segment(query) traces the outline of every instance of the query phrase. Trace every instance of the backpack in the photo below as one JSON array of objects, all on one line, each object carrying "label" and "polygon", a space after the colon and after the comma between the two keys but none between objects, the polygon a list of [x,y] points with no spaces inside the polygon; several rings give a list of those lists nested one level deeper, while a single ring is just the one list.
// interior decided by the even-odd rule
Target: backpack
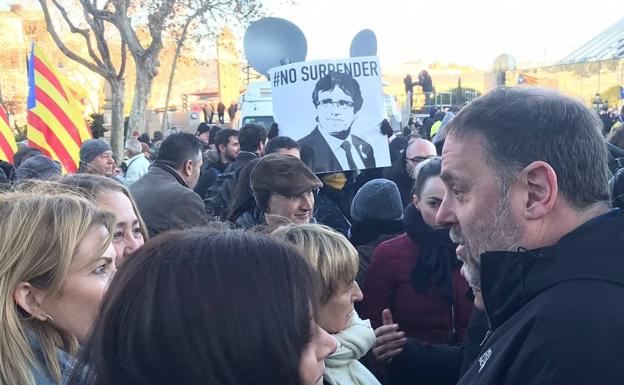
[{"label": "backpack", "polygon": [[217,176],[217,178],[210,188],[206,192],[204,199],[204,202],[208,218],[212,218],[217,220],[222,218],[226,213],[229,203],[231,200],[232,193],[240,168],[232,171],[229,167],[224,172]]}]

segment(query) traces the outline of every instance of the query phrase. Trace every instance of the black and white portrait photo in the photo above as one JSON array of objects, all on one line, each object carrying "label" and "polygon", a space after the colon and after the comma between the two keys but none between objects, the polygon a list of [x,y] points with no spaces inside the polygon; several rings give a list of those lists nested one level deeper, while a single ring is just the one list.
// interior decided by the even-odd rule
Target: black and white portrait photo
[{"label": "black and white portrait photo", "polygon": [[299,142],[302,160],[316,173],[322,173],[389,166],[389,158],[387,140],[379,131],[379,125],[383,118],[383,96],[378,61],[365,58],[353,58],[342,61],[297,63],[274,69],[272,80],[274,117],[280,128],[280,135],[289,136]]},{"label": "black and white portrait photo", "polygon": [[316,125],[310,133],[298,141],[301,147],[302,158],[309,167],[318,172],[326,171],[374,168],[375,164],[374,152],[371,145],[361,138],[351,133],[352,126],[356,116],[362,107],[363,101],[359,85],[349,74],[331,71],[317,82],[312,95],[312,101],[317,110]]}]

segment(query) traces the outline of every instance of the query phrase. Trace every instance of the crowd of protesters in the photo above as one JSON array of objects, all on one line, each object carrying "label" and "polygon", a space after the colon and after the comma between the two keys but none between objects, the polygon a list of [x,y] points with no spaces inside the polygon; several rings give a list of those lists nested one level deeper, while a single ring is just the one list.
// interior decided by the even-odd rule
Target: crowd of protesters
[{"label": "crowd of protesters", "polygon": [[[79,173],[62,176],[60,165],[35,148],[21,147],[12,164],[2,163],[0,180],[0,384],[46,385],[215,384],[249,385],[556,384],[619,384],[624,382],[624,335],[620,334],[624,315],[619,303],[624,294],[624,215],[618,210],[624,194],[623,150],[624,132],[621,114],[596,113],[573,99],[547,89],[501,87],[459,108],[433,112],[422,124],[410,119],[406,132],[395,134],[386,122],[379,129],[389,140],[391,167],[315,174],[301,158],[299,143],[278,131],[250,123],[237,130],[201,123],[196,133],[134,134],[125,141],[125,159],[118,164],[107,141],[95,138],[81,144]],[[220,122],[226,106],[216,107]]]}]

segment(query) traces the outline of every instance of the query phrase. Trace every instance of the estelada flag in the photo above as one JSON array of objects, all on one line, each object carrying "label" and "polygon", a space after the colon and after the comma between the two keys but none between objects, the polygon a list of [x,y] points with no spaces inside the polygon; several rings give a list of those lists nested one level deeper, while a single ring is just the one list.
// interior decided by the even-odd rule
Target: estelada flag
[{"label": "estelada flag", "polygon": [[29,91],[27,121],[27,137],[31,145],[40,149],[47,155],[61,163],[65,172],[76,173],[79,163],[79,150],[83,141],[93,137],[83,117],[84,103],[78,99],[82,89],[74,84],[47,60],[40,49],[33,44],[28,63]]},{"label": "estelada flag", "polygon": [[12,130],[11,130],[7,112],[1,104],[0,107],[0,159],[8,162],[13,164],[13,156],[17,150],[17,146]]},{"label": "estelada flag", "polygon": [[536,77],[524,74],[521,73],[518,78],[518,84],[521,85],[537,85],[538,83],[538,78]]}]

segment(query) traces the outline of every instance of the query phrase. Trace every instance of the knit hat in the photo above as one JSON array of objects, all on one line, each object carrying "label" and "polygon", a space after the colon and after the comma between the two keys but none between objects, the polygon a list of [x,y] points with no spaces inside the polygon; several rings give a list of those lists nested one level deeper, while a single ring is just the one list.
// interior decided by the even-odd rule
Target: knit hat
[{"label": "knit hat", "polygon": [[89,163],[98,156],[108,151],[112,151],[110,144],[104,140],[100,139],[90,139],[83,142],[80,148],[80,162],[85,163]]},{"label": "knit hat", "polygon": [[324,185],[300,159],[292,156],[274,153],[262,157],[254,167],[251,173],[251,187],[254,193],[261,191],[270,191],[285,196],[289,196],[298,195],[315,188],[319,188]]},{"label": "knit hat", "polygon": [[40,155],[28,159],[25,161],[17,168],[16,173],[17,180],[32,179],[36,179],[47,180],[61,175],[60,165],[48,157],[46,156]]},{"label": "knit hat", "polygon": [[362,186],[355,195],[351,207],[351,216],[356,221],[396,221],[402,219],[403,209],[399,190],[395,183],[386,179],[373,179]]}]

